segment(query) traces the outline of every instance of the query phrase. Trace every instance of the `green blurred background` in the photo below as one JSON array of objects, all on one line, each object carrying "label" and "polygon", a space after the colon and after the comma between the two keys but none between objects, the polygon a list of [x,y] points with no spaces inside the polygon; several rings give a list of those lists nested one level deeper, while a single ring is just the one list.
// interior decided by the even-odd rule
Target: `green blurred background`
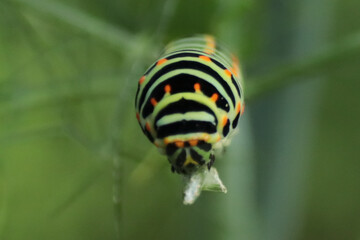
[{"label": "green blurred background", "polygon": [[[119,1],[109,0],[0,0],[0,240],[47,239],[59,240],[120,239],[214,239],[281,240],[360,239],[360,12],[360,0],[203,0],[199,1],[181,0],[123,0]],[[244,116],[240,122],[240,131],[226,152],[215,164],[228,190],[228,194],[204,193],[193,206],[182,206],[182,181],[180,176],[171,173],[166,158],[160,155],[143,135],[136,121],[133,105],[138,79],[168,41],[199,33],[208,33],[214,35],[240,56],[245,78],[247,105]]]}]

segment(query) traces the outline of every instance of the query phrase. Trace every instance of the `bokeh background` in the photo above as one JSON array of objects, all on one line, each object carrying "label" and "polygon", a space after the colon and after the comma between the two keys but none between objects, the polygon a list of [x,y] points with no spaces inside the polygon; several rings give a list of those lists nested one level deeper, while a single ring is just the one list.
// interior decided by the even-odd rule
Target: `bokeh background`
[{"label": "bokeh background", "polygon": [[[124,239],[211,239],[281,240],[360,239],[360,12],[360,0],[157,0],[101,0],[0,0],[0,240],[47,239],[57,240]],[[245,78],[246,111],[240,122],[240,131],[223,156],[217,158],[216,166],[228,190],[227,194],[204,192],[193,206],[182,206],[182,178],[171,173],[169,164],[145,138],[137,124],[133,104],[138,79],[157,56],[166,42],[199,33],[212,33],[240,57]]]}]

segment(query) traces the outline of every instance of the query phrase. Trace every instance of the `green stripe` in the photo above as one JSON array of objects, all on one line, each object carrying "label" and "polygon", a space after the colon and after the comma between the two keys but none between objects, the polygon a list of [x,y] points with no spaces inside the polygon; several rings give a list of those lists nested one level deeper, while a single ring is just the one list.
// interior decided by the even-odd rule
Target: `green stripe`
[{"label": "green stripe", "polygon": [[184,114],[182,114],[178,113],[169,115],[167,115],[158,120],[157,124],[157,128],[158,127],[169,124],[170,123],[175,122],[181,120],[191,121],[189,120],[207,121],[213,123],[215,126],[215,119],[211,114],[204,112],[188,112]]}]

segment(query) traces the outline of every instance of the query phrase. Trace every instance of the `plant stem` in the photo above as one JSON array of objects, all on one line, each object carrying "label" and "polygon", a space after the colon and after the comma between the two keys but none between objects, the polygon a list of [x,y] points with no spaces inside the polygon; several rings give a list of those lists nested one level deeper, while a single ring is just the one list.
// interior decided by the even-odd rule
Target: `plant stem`
[{"label": "plant stem", "polygon": [[60,2],[53,1],[35,0],[13,0],[15,1],[33,8],[39,11],[47,14],[53,17],[74,27],[76,27],[90,34],[95,36],[116,47],[121,51],[126,52],[129,48],[133,49],[137,44],[136,37],[131,34],[124,29],[122,29],[118,26],[114,26],[77,9]]},{"label": "plant stem", "polygon": [[360,51],[360,33],[357,33],[346,38],[336,44],[331,45],[325,48],[321,51],[298,62],[287,64],[278,68],[271,73],[265,76],[256,77],[248,80],[246,83],[247,101],[250,102],[260,98],[267,93],[268,93],[298,81],[306,80],[306,78],[295,78],[300,76],[302,77],[315,74],[325,69],[329,69],[329,67],[341,62],[346,58],[347,58],[359,55]]}]

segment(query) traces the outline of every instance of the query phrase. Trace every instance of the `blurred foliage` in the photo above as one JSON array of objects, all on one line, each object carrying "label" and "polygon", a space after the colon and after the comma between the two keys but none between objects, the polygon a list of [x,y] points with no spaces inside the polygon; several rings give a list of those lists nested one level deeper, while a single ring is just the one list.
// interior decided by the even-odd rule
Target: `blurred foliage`
[{"label": "blurred foliage", "polygon": [[[0,240],[30,239],[264,239],[268,240],[307,239],[359,239],[360,211],[360,161],[360,130],[358,126],[360,118],[360,27],[359,14],[360,2],[356,0],[291,0],[251,0],[199,1],[181,0],[130,1],[66,0],[58,1],[36,0],[0,0]],[[222,157],[218,158],[216,165],[228,189],[228,194],[204,193],[193,206],[183,206],[181,202],[181,177],[171,173],[167,162],[145,138],[136,122],[133,104],[138,79],[168,41],[198,33],[212,33],[240,56],[246,84],[247,109],[240,125],[240,132]]]}]

